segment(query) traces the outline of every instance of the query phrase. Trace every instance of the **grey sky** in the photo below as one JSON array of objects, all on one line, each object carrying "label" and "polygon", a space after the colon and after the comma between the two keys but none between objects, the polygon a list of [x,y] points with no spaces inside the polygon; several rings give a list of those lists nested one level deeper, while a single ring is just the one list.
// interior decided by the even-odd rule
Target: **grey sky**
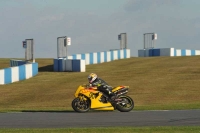
[{"label": "grey sky", "polygon": [[92,52],[97,52],[120,48],[119,42],[117,38],[118,34],[126,32],[128,36],[128,46],[131,50],[131,56],[138,56],[137,50],[143,48],[143,33],[156,32],[158,35],[158,39],[156,42],[156,48],[168,48],[170,47],[188,49],[200,49],[200,39],[199,35],[200,31],[200,12],[199,8],[200,4],[200,0],[33,0],[0,0],[0,58],[24,58],[24,50],[22,47],[22,41],[26,39],[33,38],[35,42],[35,58],[57,58],[57,37],[66,35],[72,38],[72,44],[68,49],[69,55],[74,54]]}]

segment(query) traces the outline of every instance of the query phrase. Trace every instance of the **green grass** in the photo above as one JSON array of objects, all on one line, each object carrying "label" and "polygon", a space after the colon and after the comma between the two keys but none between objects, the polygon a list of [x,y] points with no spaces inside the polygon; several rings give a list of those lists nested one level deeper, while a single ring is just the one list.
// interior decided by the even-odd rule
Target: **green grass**
[{"label": "green grass", "polygon": [[53,129],[0,129],[0,133],[4,133],[6,132],[13,133],[17,132],[18,133],[28,133],[26,132],[33,133],[199,133],[200,131],[200,127],[198,126],[192,127],[193,126],[189,127],[117,127],[99,128],[77,128]]},{"label": "green grass", "polygon": [[[133,57],[129,59],[119,60],[106,63],[90,65],[86,65],[86,72],[82,73],[76,72],[53,72],[53,59],[35,59],[39,64],[39,74],[36,76],[30,79],[6,85],[0,85],[0,112],[9,111],[24,111],[28,110],[37,111],[37,110],[44,111],[61,111],[72,110],[71,103],[74,97],[74,93],[78,86],[81,84],[87,83],[87,77],[89,73],[93,72],[113,86],[126,85],[131,86],[128,95],[132,97],[135,102],[135,106],[134,110],[166,110],[189,109],[199,109],[200,107],[200,56],[195,56],[191,57],[161,57],[139,58]],[[9,59],[0,59],[0,69],[2,68],[9,67]]]},{"label": "green grass", "polygon": [[[200,82],[200,56],[195,56],[193,57],[163,57],[141,58],[133,58],[93,65],[86,65],[86,73],[68,72],[53,72],[53,59],[35,59],[39,64],[39,74],[33,78],[7,85],[0,85],[0,112],[21,111],[68,111],[72,110],[71,106],[71,102],[73,99],[74,93],[76,89],[80,84],[87,83],[87,77],[89,73],[94,72],[107,81],[111,86],[125,85],[129,85],[130,89],[128,94],[135,100],[135,106],[134,110],[163,110],[186,109],[200,109],[200,88],[199,90]],[[170,133],[195,133],[200,132],[200,126],[194,126],[184,127],[126,127],[90,128],[80,128],[48,129],[0,129],[0,132],[20,132],[18,133],[32,132],[37,133],[53,132],[83,133],[100,133],[104,132],[113,133]],[[9,67],[9,59],[0,59],[0,69]]]}]

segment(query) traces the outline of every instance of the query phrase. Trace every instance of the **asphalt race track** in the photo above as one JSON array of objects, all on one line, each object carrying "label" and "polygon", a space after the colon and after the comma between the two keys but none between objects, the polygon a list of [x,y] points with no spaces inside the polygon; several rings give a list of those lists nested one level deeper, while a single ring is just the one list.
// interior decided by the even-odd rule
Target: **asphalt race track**
[{"label": "asphalt race track", "polygon": [[134,127],[143,126],[200,126],[200,110],[175,110],[173,111],[143,111],[121,112],[116,111],[110,112],[91,112],[85,113],[67,112],[34,112],[12,113],[0,113],[0,128],[56,128],[79,127],[100,127],[129,126],[136,126]]}]

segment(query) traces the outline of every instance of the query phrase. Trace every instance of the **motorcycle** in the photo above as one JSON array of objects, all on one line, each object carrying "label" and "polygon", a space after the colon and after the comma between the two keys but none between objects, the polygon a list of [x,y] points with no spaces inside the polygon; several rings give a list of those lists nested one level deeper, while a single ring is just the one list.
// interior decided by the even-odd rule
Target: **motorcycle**
[{"label": "motorcycle", "polygon": [[110,100],[106,95],[99,91],[98,91],[96,87],[91,87],[88,85],[80,85],[77,89],[75,93],[75,98],[72,102],[71,104],[73,109],[77,112],[78,112],[82,113],[87,112],[91,109],[95,110],[99,110],[110,111],[117,110],[121,112],[127,112],[131,111],[134,107],[134,102],[132,98],[126,95],[124,95],[128,93],[129,86],[119,86],[112,89],[112,93],[113,91],[116,95],[116,97],[114,100]]}]

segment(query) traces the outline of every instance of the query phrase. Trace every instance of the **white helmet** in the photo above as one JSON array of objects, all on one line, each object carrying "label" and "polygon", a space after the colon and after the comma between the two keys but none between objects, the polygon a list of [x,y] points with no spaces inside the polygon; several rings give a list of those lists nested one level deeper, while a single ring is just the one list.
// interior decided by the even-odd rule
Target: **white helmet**
[{"label": "white helmet", "polygon": [[88,77],[89,83],[91,83],[97,79],[97,75],[95,73],[91,73]]}]

